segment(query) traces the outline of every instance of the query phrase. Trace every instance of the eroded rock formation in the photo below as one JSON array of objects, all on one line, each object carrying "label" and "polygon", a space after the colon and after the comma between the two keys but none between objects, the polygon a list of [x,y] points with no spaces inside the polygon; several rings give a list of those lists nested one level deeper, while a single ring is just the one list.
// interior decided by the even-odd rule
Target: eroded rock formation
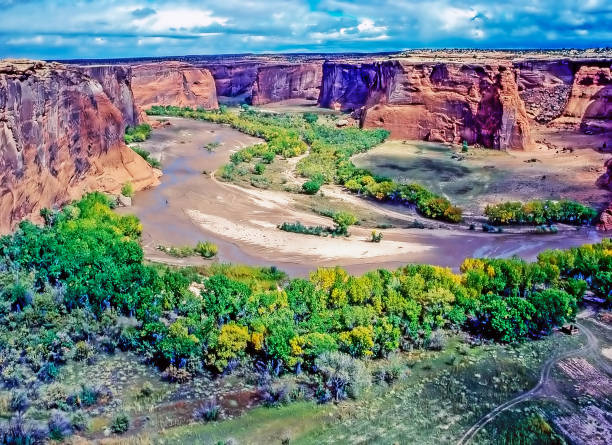
[{"label": "eroded rock formation", "polygon": [[131,84],[132,74],[132,67],[123,65],[95,65],[79,67],[79,69],[100,83],[105,93],[122,114],[125,125],[135,125],[139,123],[139,112],[136,106]]},{"label": "eroded rock formation", "polygon": [[455,63],[413,63],[403,60],[357,64],[325,63],[323,70],[323,81],[319,103],[325,107],[339,106],[346,111],[360,109],[361,125],[366,128],[382,127],[391,130],[391,137],[459,143],[465,139],[470,145],[477,143],[487,147],[501,149],[531,149],[533,145],[524,104],[518,95],[518,91],[513,70],[510,64],[474,65]]},{"label": "eroded rock formation", "polygon": [[257,71],[257,75],[252,89],[251,104],[258,105],[282,101],[290,99],[305,99],[314,101],[318,99],[322,76],[322,65],[319,63],[306,63],[297,65],[277,65],[260,67]]},{"label": "eroded rock formation", "polygon": [[85,192],[96,190],[118,193],[124,183],[130,181],[137,190],[156,184],[159,174],[122,142],[127,118],[109,97],[100,83],[79,69],[62,65],[20,60],[21,61],[0,61],[0,232],[6,232],[20,220],[29,216],[36,218],[41,207],[53,207],[79,197]]},{"label": "eroded rock formation", "polygon": [[610,67],[590,66],[586,65],[580,67],[574,77],[570,95],[562,115],[553,123],[586,132],[597,132],[612,131],[612,76]]},{"label": "eroded rock formation", "polygon": [[133,66],[132,88],[136,104],[141,109],[145,109],[155,105],[173,106],[212,109],[218,108],[217,95],[214,79],[208,70],[179,62],[160,62]]}]

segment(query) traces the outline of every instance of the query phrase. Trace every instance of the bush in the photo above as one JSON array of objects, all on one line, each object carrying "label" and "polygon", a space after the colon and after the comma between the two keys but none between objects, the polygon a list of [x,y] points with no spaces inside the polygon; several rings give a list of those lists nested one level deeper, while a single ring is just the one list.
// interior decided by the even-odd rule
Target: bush
[{"label": "bush", "polygon": [[210,399],[204,403],[196,408],[193,413],[194,419],[198,420],[211,421],[216,421],[219,417],[220,411],[220,407],[215,399]]},{"label": "bush", "polygon": [[122,434],[128,431],[130,426],[130,419],[128,415],[124,413],[118,413],[113,419],[110,426],[112,432],[118,434]]},{"label": "bush", "polygon": [[18,415],[10,419],[9,423],[0,423],[0,443],[8,445],[36,445],[45,443],[48,435],[48,430],[40,425],[25,420],[23,416]]},{"label": "bush", "polygon": [[371,385],[371,378],[364,365],[360,360],[355,359],[348,355],[340,352],[325,352],[318,358],[315,361],[317,372],[323,376],[325,388],[335,400],[341,400],[347,397],[355,399],[359,398]]},{"label": "bush", "polygon": [[134,193],[133,185],[129,182],[128,182],[124,184],[121,189],[121,194],[124,196],[129,197],[133,197]]},{"label": "bush", "polygon": [[311,125],[316,123],[318,120],[318,115],[314,113],[309,112],[305,112],[304,114],[303,112],[303,118],[307,123]]},{"label": "bush", "polygon": [[138,147],[132,147],[132,149],[148,163],[154,168],[158,168],[157,169],[161,168],[161,163],[156,159],[152,157],[151,156],[150,152],[147,151]]},{"label": "bush", "polygon": [[149,138],[152,130],[151,126],[148,124],[142,124],[135,126],[128,126],[126,129],[124,139],[126,144],[130,144],[136,142],[143,142]]},{"label": "bush", "polygon": [[9,409],[14,412],[23,413],[29,408],[30,404],[26,391],[18,390],[16,391],[12,391],[10,398],[9,405]]},{"label": "bush", "polygon": [[266,166],[264,163],[256,163],[254,167],[254,173],[257,175],[261,175],[265,172]]},{"label": "bush", "polygon": [[207,241],[203,242],[198,242],[195,248],[195,252],[199,254],[205,258],[211,258],[218,254],[218,247],[214,243]]},{"label": "bush", "polygon": [[378,243],[382,240],[383,236],[383,233],[381,232],[376,232],[374,229],[371,233],[371,242]]},{"label": "bush", "polygon": [[305,194],[311,195],[315,195],[319,190],[323,184],[323,182],[319,180],[315,179],[311,179],[302,184],[302,189]]},{"label": "bush", "polygon": [[71,420],[67,416],[67,415],[59,411],[54,411],[51,416],[48,422],[49,437],[53,440],[60,441],[71,435],[72,435],[73,429]]},{"label": "bush", "polygon": [[73,354],[73,359],[76,361],[84,361],[89,359],[93,357],[94,351],[92,346],[85,341],[80,341],[76,343],[75,348]]},{"label": "bush", "polygon": [[184,368],[178,368],[172,365],[166,368],[162,375],[162,378],[167,381],[173,383],[185,383],[191,380],[193,376]]}]

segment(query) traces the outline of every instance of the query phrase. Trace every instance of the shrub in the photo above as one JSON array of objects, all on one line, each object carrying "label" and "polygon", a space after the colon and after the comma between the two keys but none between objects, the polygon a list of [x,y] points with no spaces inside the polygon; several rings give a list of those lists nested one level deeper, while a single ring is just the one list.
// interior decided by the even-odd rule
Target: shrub
[{"label": "shrub", "polygon": [[261,175],[265,172],[266,166],[264,163],[256,163],[254,167],[254,173],[257,175]]},{"label": "shrub", "polygon": [[383,236],[383,233],[381,232],[376,232],[374,229],[371,233],[371,242],[378,243],[382,240]]},{"label": "shrub", "polygon": [[125,413],[118,413],[113,419],[110,426],[112,432],[118,434],[122,434],[128,431],[130,426],[130,420],[129,416]]},{"label": "shrub", "polygon": [[323,376],[324,380],[325,389],[329,391],[332,396],[335,400],[341,400],[347,397],[355,399],[359,398],[371,385],[371,378],[364,365],[360,360],[355,359],[348,355],[340,352],[325,352],[318,358],[315,361],[317,372]]},{"label": "shrub", "polygon": [[126,128],[125,135],[124,139],[126,144],[130,144],[136,142],[143,142],[149,138],[152,130],[152,127],[148,124],[141,124],[136,126],[129,126]]},{"label": "shrub", "polygon": [[318,115],[314,113],[309,112],[305,112],[304,114],[303,112],[303,118],[307,123],[311,125],[316,123],[318,119]]},{"label": "shrub", "polygon": [[319,180],[313,179],[311,179],[302,184],[302,189],[305,194],[311,195],[315,195],[319,190],[323,184],[323,182]]},{"label": "shrub", "polygon": [[434,330],[430,335],[427,341],[427,345],[428,349],[438,351],[443,350],[446,345],[447,341],[446,336],[442,330]]},{"label": "shrub", "polygon": [[89,359],[93,357],[94,351],[92,346],[85,341],[80,341],[76,343],[75,348],[73,354],[73,359],[76,361],[84,361]]},{"label": "shrub", "polygon": [[25,420],[23,416],[17,415],[10,419],[9,423],[0,423],[0,443],[8,445],[36,445],[45,443],[48,435],[48,430],[40,425]]},{"label": "shrub", "polygon": [[57,441],[61,441],[72,434],[73,430],[72,424],[71,420],[67,416],[67,415],[59,411],[54,411],[51,416],[48,422],[48,429],[50,438]]},{"label": "shrub", "polygon": [[202,257],[207,258],[211,258],[218,254],[218,247],[214,243],[207,241],[204,242],[198,242],[195,248],[195,252],[199,253]]},{"label": "shrub", "polygon": [[193,417],[197,420],[212,421],[219,419],[220,410],[220,406],[215,399],[210,399],[205,402],[196,408],[193,413]]},{"label": "shrub", "polygon": [[269,407],[275,407],[285,405],[291,403],[291,393],[287,385],[282,384],[280,385],[269,385],[261,390],[261,396],[263,401],[265,405]]},{"label": "shrub", "polygon": [[134,193],[133,184],[132,186],[131,182],[128,182],[124,184],[121,189],[121,194],[124,196],[129,197],[133,197]]},{"label": "shrub", "polygon": [[178,368],[170,364],[165,370],[162,375],[163,379],[169,382],[176,383],[185,383],[191,380],[193,376],[184,368]]},{"label": "shrub", "polygon": [[148,163],[154,168],[158,168],[157,169],[161,168],[161,163],[156,159],[151,156],[151,153],[145,150],[138,147],[132,147],[132,149]]},{"label": "shrub", "polygon": [[29,408],[30,404],[26,391],[18,390],[16,391],[12,391],[10,398],[9,405],[9,409],[14,412],[23,413]]}]

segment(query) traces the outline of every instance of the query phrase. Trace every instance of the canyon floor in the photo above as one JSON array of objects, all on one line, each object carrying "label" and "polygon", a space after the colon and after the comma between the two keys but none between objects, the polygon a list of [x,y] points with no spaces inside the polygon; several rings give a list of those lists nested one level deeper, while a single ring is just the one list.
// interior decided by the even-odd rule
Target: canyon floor
[{"label": "canyon floor", "polygon": [[[467,225],[455,227],[426,220],[403,208],[362,199],[333,186],[324,186],[320,195],[313,197],[272,188],[266,189],[249,186],[249,172],[239,185],[223,182],[215,176],[216,169],[228,162],[231,153],[259,141],[226,126],[177,118],[165,118],[166,124],[155,130],[148,141],[139,145],[161,161],[164,173],[160,186],[135,194],[132,207],[121,209],[121,213],[135,213],[141,220],[144,228],[143,241],[146,257],[150,260],[174,264],[198,264],[208,260],[192,258],[178,259],[159,251],[158,245],[173,246],[191,245],[207,239],[219,245],[218,261],[259,265],[274,265],[294,276],[306,275],[316,267],[339,265],[356,274],[381,267],[393,268],[411,262],[436,264],[457,269],[465,257],[474,256],[506,257],[516,255],[533,260],[542,249],[568,247],[601,240],[600,234],[592,229],[563,228],[558,235],[540,235],[525,233],[490,234],[469,230]],[[399,169],[401,174],[426,184],[440,181],[443,192],[467,206],[468,212],[477,215],[479,207],[490,199],[567,197],[583,198],[595,204],[606,202],[608,194],[591,187],[603,164],[603,155],[592,150],[559,151],[555,148],[534,153],[510,154],[481,149],[473,150],[461,161],[451,158],[455,152],[447,147],[415,142],[390,141],[358,159],[357,163],[376,158],[371,167]],[[331,219],[320,215],[322,210],[352,210],[362,222],[352,227],[348,238],[317,237],[281,231],[276,226],[282,223],[299,221],[306,225],[332,226]],[[275,161],[270,170],[288,190],[300,181],[293,172],[296,160]],[[373,228],[385,233],[381,243],[368,242]],[[445,183],[433,174],[442,164],[449,177]],[[461,198],[462,181],[473,188]],[[213,151],[204,148],[211,143],[219,144]],[[566,170],[571,163],[580,165],[572,170]],[[522,168],[529,173],[517,174]]]}]

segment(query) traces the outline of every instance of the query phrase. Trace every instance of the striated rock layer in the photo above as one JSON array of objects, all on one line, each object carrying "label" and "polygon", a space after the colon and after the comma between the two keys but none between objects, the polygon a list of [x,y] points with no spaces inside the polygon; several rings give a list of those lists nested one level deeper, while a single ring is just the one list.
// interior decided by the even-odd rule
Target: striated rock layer
[{"label": "striated rock layer", "polygon": [[121,113],[125,124],[132,126],[139,123],[139,112],[136,106],[131,84],[132,76],[132,70],[130,66],[120,65],[96,65],[92,66],[84,66],[78,68],[83,72],[100,83],[105,93],[111,100]]},{"label": "striated rock layer", "polygon": [[389,130],[393,138],[415,139],[444,142],[478,144],[491,148],[528,150],[533,147],[527,115],[518,91],[512,66],[508,64],[478,65],[455,63],[416,63],[402,60],[357,64],[335,63],[325,63],[323,69],[323,80],[319,102],[321,106],[338,108],[348,111],[360,109],[361,125],[366,128],[384,128]]},{"label": "striated rock layer", "polygon": [[[157,184],[159,174],[123,143],[124,130],[131,108],[120,86],[116,91],[115,100],[120,99],[116,105],[99,82],[80,70],[62,65],[20,60],[21,61],[0,61],[0,232],[6,232],[20,220],[31,216],[35,218],[42,207],[53,207],[79,197],[87,191],[99,190],[118,194],[124,183],[131,181],[136,190]],[[122,106],[129,110],[125,116]]]},{"label": "striated rock layer", "polygon": [[260,67],[257,71],[257,75],[252,90],[251,103],[254,105],[259,105],[293,99],[305,99],[314,101],[318,99],[322,76],[322,65],[319,63],[306,63],[297,65],[277,65]]},{"label": "striated rock layer", "polygon": [[218,109],[217,94],[214,79],[208,70],[179,62],[159,62],[133,66],[132,88],[136,104],[141,109],[145,109],[155,105],[190,107],[210,109]]}]

